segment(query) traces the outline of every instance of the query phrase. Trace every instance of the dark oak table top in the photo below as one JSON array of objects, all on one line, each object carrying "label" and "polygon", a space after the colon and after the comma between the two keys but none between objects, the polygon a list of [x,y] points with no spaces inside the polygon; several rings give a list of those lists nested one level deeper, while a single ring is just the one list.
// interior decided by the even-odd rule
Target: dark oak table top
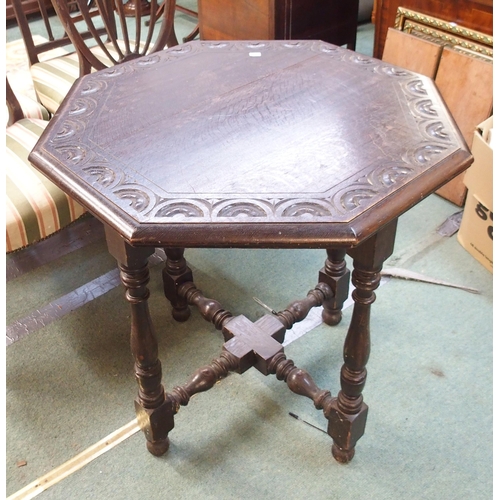
[{"label": "dark oak table top", "polygon": [[76,82],[31,154],[32,163],[103,222],[117,230],[131,245],[201,247],[354,247],[470,165],[473,158],[431,79],[320,41],[233,42],[191,42],[85,76]]}]

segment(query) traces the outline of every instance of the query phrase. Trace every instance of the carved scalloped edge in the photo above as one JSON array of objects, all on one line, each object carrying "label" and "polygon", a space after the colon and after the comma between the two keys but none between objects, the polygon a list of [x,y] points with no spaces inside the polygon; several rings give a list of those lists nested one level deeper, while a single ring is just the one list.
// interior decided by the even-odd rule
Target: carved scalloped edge
[{"label": "carved scalloped edge", "polygon": [[331,204],[325,199],[298,198],[294,199],[288,199],[276,204],[276,215],[281,218],[286,218],[290,217],[295,218],[299,217],[303,218],[318,217],[332,217],[332,215],[338,215],[337,212]]},{"label": "carved scalloped edge", "polygon": [[416,165],[424,165],[436,156],[441,156],[448,148],[449,150],[449,145],[439,143],[423,142],[418,146],[407,151],[403,157],[406,162]]},{"label": "carved scalloped edge", "polygon": [[108,85],[106,79],[87,79],[84,84],[81,90],[81,95],[86,96],[90,96],[94,94],[98,93],[105,89]]},{"label": "carved scalloped edge", "polygon": [[82,168],[82,171],[86,172],[88,176],[93,177],[94,183],[98,184],[104,188],[110,188],[120,184],[124,182],[124,177],[123,173],[117,174],[116,170],[114,170],[108,167],[105,162],[95,163],[93,163]]},{"label": "carved scalloped edge", "polygon": [[224,217],[235,218],[268,218],[273,216],[274,212],[274,208],[273,204],[263,200],[232,199],[219,201],[212,205],[211,216],[213,218],[220,218]]},{"label": "carved scalloped edge", "polygon": [[308,198],[282,199],[245,199],[241,198],[218,200],[189,199],[165,200],[159,204],[159,208],[155,207],[155,218],[167,218],[173,216],[183,216],[189,218],[197,218],[213,220],[230,219],[277,219],[286,218],[295,219],[299,217],[331,217],[334,213],[330,204],[322,199],[312,200]]},{"label": "carved scalloped edge", "polygon": [[381,193],[386,194],[400,187],[409,176],[415,174],[418,167],[414,166],[402,161],[403,162],[389,162],[383,165],[376,167],[365,174],[359,177],[354,181],[347,183],[332,195],[331,201],[340,213],[349,213],[358,210],[363,210],[365,205],[370,202],[379,197]]},{"label": "carved scalloped edge", "polygon": [[153,217],[157,219],[194,218],[204,220],[209,219],[211,206],[203,200],[197,198],[196,200],[184,198],[185,199],[164,200],[154,207]]},{"label": "carved scalloped edge", "polygon": [[418,78],[413,78],[401,86],[408,103],[410,111],[414,117],[419,128],[422,138],[426,138],[432,143],[438,142],[441,143],[451,143],[451,138],[449,134],[434,107],[434,103],[429,97],[422,80]]},{"label": "carved scalloped edge", "polygon": [[278,50],[298,48],[302,48],[308,46],[312,49],[325,43],[318,41],[296,40],[291,40],[273,41],[273,43],[265,40],[255,41],[227,41],[196,41],[185,44],[190,47],[192,51],[200,51],[204,49],[239,51],[256,50],[260,49],[273,50]]},{"label": "carved scalloped edge", "polygon": [[61,146],[70,146],[71,139],[76,138],[85,130],[85,124],[81,121],[77,119],[67,119],[62,122],[59,128],[56,132],[52,139],[54,149],[58,150],[57,149]]},{"label": "carved scalloped edge", "polygon": [[437,141],[442,142],[450,142],[451,140],[449,133],[446,130],[443,123],[441,121],[433,120],[423,120],[418,124],[421,132],[422,136],[426,136],[430,138],[433,142]]},{"label": "carved scalloped edge", "polygon": [[87,149],[80,147],[80,146],[68,144],[69,145],[62,145],[55,148],[58,153],[62,157],[66,160],[76,164],[80,163],[86,159],[87,155]]},{"label": "carved scalloped edge", "polygon": [[138,213],[147,213],[154,209],[157,202],[157,194],[143,186],[141,186],[135,183],[131,184],[124,183],[115,187],[112,191],[115,196],[120,200],[128,204],[128,206]]}]

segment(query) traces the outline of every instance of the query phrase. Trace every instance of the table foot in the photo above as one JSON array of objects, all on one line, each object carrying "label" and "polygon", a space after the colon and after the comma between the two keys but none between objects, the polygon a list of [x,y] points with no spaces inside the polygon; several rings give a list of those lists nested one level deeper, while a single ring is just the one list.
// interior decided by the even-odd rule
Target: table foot
[{"label": "table foot", "polygon": [[185,322],[190,318],[191,314],[190,309],[187,307],[182,309],[174,308],[172,310],[172,318],[178,322]]},{"label": "table foot", "polygon": [[327,249],[327,259],[323,268],[319,274],[319,281],[327,284],[333,290],[333,297],[323,303],[322,319],[327,325],[334,326],[340,323],[342,316],[342,308],[345,301],[348,298],[350,273],[347,268],[345,260],[346,250],[340,249]]},{"label": "table foot", "polygon": [[[342,402],[345,397],[341,390],[338,398],[334,398],[333,402],[325,406],[324,412],[325,416],[328,420],[328,433],[333,440],[332,452],[333,456],[338,462],[345,463],[349,462],[354,457],[356,442],[363,436],[366,425],[368,410],[368,406],[362,402],[362,397],[354,399],[346,404]],[[357,413],[347,413],[353,409],[347,406],[351,404],[358,409]]]},{"label": "table foot", "polygon": [[146,442],[147,450],[153,455],[159,457],[163,455],[168,451],[170,444],[169,438],[165,438],[165,439],[153,442],[149,441]]},{"label": "table foot", "polygon": [[323,310],[322,314],[322,318],[324,323],[330,326],[335,326],[339,324],[341,322],[342,318],[342,312],[340,311],[327,311]]},{"label": "table foot", "polygon": [[353,458],[355,453],[355,448],[353,448],[349,450],[344,450],[339,447],[335,442],[332,446],[332,454],[336,461],[340,463],[346,463],[350,462]]},{"label": "table foot", "polygon": [[145,406],[147,403],[141,395],[141,390],[139,390],[139,394],[135,402],[135,409],[138,423],[147,440],[146,445],[149,452],[156,456],[160,456],[166,453],[169,447],[168,433],[174,428],[174,416],[177,411],[177,404],[169,396],[165,397],[162,385],[161,388],[164,400],[161,404],[151,408]]}]

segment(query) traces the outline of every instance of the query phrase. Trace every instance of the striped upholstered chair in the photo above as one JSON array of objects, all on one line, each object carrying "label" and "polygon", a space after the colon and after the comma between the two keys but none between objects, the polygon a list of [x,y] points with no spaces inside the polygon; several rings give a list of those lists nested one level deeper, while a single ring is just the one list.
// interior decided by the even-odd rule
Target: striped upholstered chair
[{"label": "striped upholstered chair", "polygon": [[[37,119],[47,121],[50,119],[50,114],[46,108],[39,103],[24,95],[13,96],[18,102],[21,110],[21,114],[18,119],[24,118]],[[6,125],[7,127],[15,122],[13,109],[17,106],[14,106],[10,103],[6,102]],[[10,86],[7,82],[8,89],[7,94],[12,91]]]},{"label": "striped upholstered chair", "polygon": [[[124,60],[177,44],[173,24],[175,8],[175,0],[164,0],[165,5],[160,22],[150,22],[147,28],[141,28],[148,16],[155,16],[158,6],[157,0],[145,3],[140,0],[131,0],[126,4],[121,0],[72,0],[52,1],[58,16],[51,15],[42,7],[41,14],[47,31],[45,40],[33,35],[22,6],[22,0],[12,0],[15,14],[27,50],[34,87],[40,101],[51,113],[55,112],[77,78],[93,70],[111,66]],[[62,47],[66,53],[50,57],[49,52],[56,49],[60,52]],[[148,5],[146,13],[143,5]]]},{"label": "striped upholstered chair", "polygon": [[[25,46],[35,91],[40,102],[51,114],[55,112],[73,83],[80,75],[79,59],[72,44],[60,22],[53,12],[47,11],[45,1],[38,2],[43,23],[38,22],[36,33],[32,32],[30,23],[24,10],[23,0],[11,0],[12,5],[15,15]],[[87,32],[82,36],[89,37]]]},{"label": "striped upholstered chair", "polygon": [[84,209],[65,194],[35,169],[27,160],[28,155],[48,123],[48,112],[37,103],[25,97],[20,105],[7,80],[6,93],[9,118],[6,130],[6,155],[4,161],[6,173],[6,249],[8,253],[25,247],[52,235],[84,214]]}]

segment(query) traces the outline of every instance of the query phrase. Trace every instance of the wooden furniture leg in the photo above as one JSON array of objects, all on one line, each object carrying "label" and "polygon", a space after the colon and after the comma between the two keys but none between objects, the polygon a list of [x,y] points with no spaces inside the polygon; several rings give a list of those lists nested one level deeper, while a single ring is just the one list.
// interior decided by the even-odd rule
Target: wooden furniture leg
[{"label": "wooden furniture leg", "polygon": [[324,414],[329,419],[328,432],[334,441],[332,449],[332,454],[337,461],[344,463],[349,462],[354,456],[356,442],[364,433],[368,409],[367,405],[363,401],[362,391],[364,387],[367,374],[366,365],[368,361],[370,352],[370,308],[376,297],[374,291],[379,286],[382,264],[393,252],[397,221],[395,220],[364,242],[348,252],[353,258],[353,269],[352,279],[355,289],[353,293],[354,304],[353,313],[344,346],[344,363],[342,367],[340,376],[341,388],[337,398]]},{"label": "wooden furniture leg", "polygon": [[178,287],[185,282],[192,282],[193,278],[191,270],[187,265],[184,255],[184,248],[164,248],[167,258],[165,267],[163,270],[163,277],[164,293],[166,297],[170,302],[172,306],[172,315],[175,320],[180,322],[187,321],[190,316],[190,310],[186,300],[178,294]]},{"label": "wooden furniture leg", "polygon": [[169,448],[168,432],[174,427],[174,412],[172,400],[166,398],[164,388],[161,382],[162,375],[161,364],[158,358],[158,346],[148,307],[149,291],[147,287],[149,280],[148,257],[154,252],[154,248],[134,247],[130,246],[116,233],[106,226],[106,237],[109,251],[117,260],[120,271],[120,277],[126,291],[125,295],[131,307],[131,349],[135,364],[135,374],[139,388],[137,397],[135,401],[135,408],[138,422],[146,437],[148,450],[154,455],[159,456],[163,455]]},{"label": "wooden furniture leg", "polygon": [[[124,4],[125,15],[128,17],[136,17],[137,6],[135,0],[129,0]],[[139,5],[140,15],[143,16],[149,15],[150,11],[150,2],[147,0],[141,0]]]},{"label": "wooden furniture leg", "polygon": [[328,249],[324,268],[319,272],[319,282],[327,283],[333,292],[333,297],[323,303],[323,307],[322,318],[325,323],[331,326],[337,325],[341,321],[342,315],[342,308],[343,304],[348,297],[350,273],[347,268],[345,260],[346,249]]},{"label": "wooden furniture leg", "polygon": [[[187,36],[182,39],[184,43],[194,40],[199,34],[199,23],[197,23],[194,29]],[[179,5],[176,5],[176,10],[177,10],[191,16],[198,18],[198,14],[197,12]],[[170,47],[178,45],[178,43],[174,29],[173,28],[171,34],[167,43],[167,46]],[[164,8],[164,4],[161,4],[156,13],[154,23],[160,18],[163,13]],[[151,21],[148,19],[145,24],[148,27]]]},{"label": "wooden furniture leg", "polygon": [[199,28],[199,24],[197,24],[191,33],[190,33],[185,37],[183,37],[183,42],[185,43],[193,40],[198,36],[200,32]]}]

